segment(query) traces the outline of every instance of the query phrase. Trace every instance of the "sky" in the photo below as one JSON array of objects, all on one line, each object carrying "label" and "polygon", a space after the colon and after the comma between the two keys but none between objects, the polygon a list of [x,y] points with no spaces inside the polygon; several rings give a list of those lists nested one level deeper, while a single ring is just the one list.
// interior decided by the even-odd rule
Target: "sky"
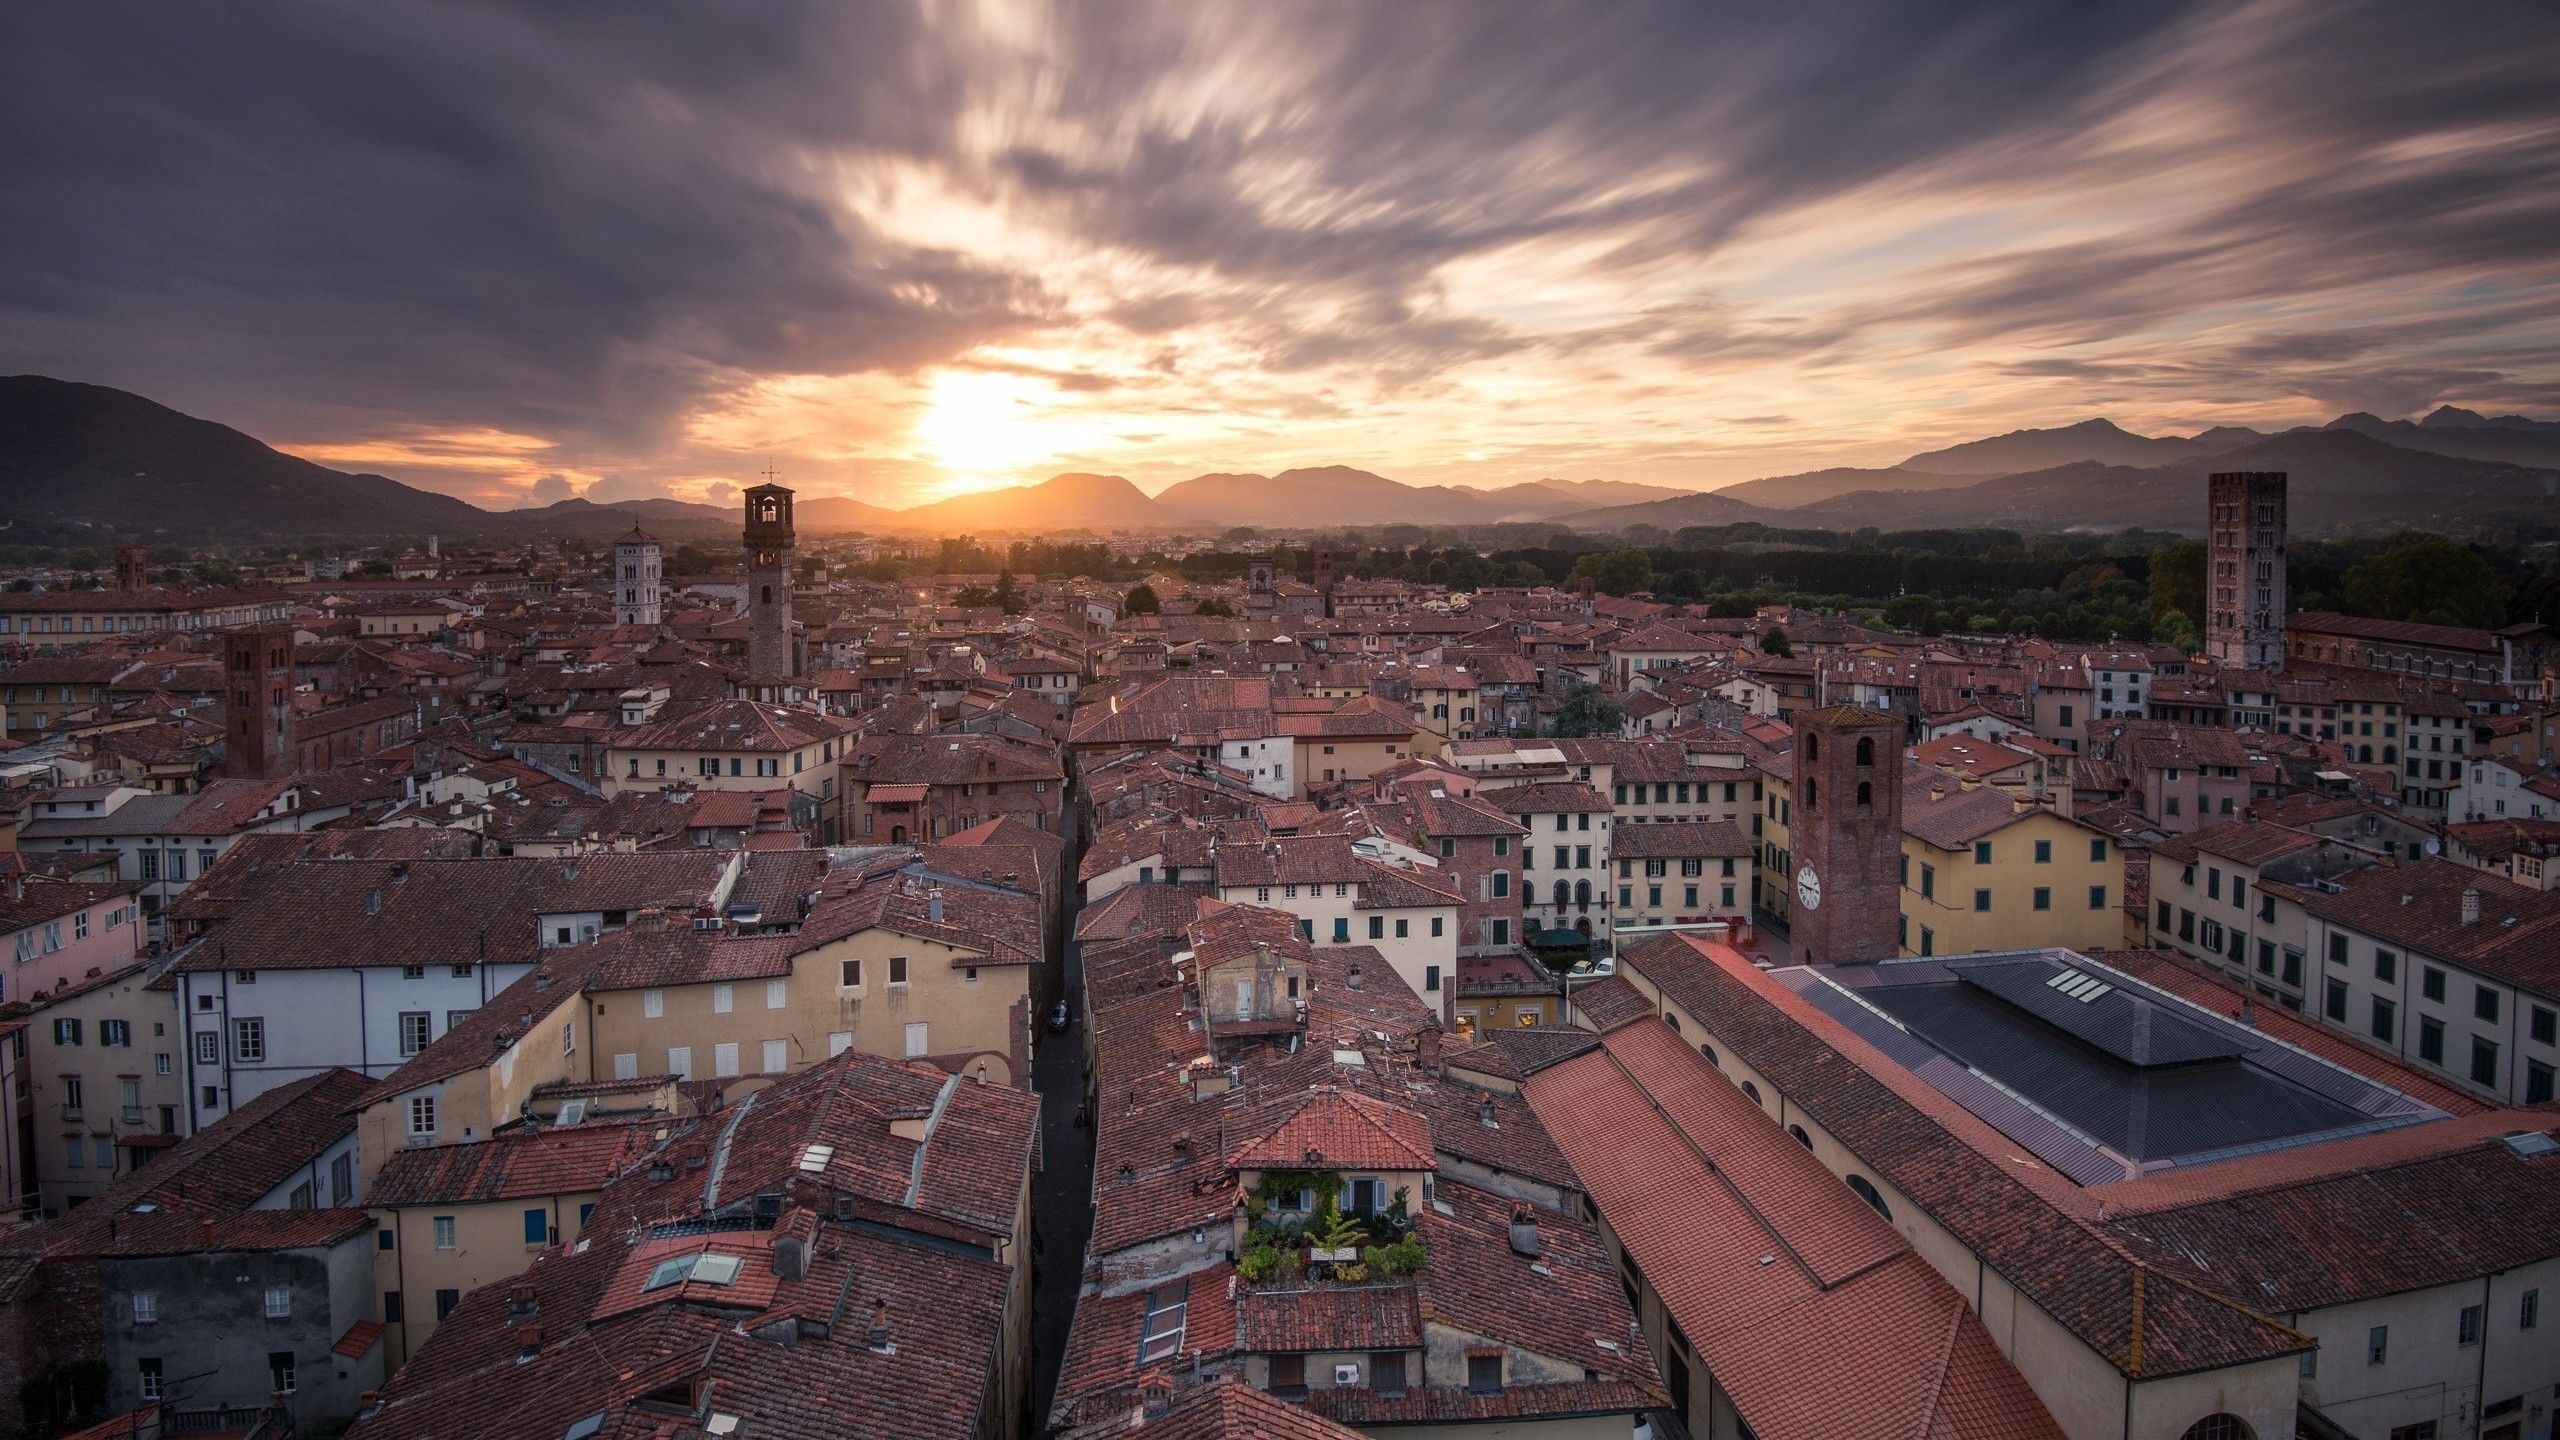
[{"label": "sky", "polygon": [[121,386],[341,469],[374,471],[492,506],[661,495],[725,503],[770,464],[787,485],[896,507],[1075,469],[1125,475],[1151,491],[1198,473],[1343,463],[1423,485],[1601,478],[1703,488],[2104,415],[2145,434],[2418,414],[2438,404],[2560,417],[2560,18],[2550,4],[2313,0],[1558,5],[1326,0],[1007,3],[141,3],[33,0],[0,8],[0,369]]}]

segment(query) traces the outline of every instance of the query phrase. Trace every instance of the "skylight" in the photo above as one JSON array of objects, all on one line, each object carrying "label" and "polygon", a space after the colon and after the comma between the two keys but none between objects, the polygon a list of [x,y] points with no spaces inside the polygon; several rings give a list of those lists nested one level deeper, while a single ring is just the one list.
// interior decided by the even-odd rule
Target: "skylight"
[{"label": "skylight", "polygon": [[2112,991],[2114,986],[2077,970],[2065,968],[2046,980],[2047,986],[2078,1002],[2086,1004]]},{"label": "skylight", "polygon": [[835,1149],[829,1144],[812,1144],[805,1149],[798,1163],[798,1169],[804,1172],[815,1173],[823,1171],[831,1160]]},{"label": "skylight", "polygon": [[608,1412],[600,1411],[573,1422],[564,1434],[563,1440],[585,1440],[600,1433],[608,1417]]},{"label": "skylight", "polygon": [[1170,1359],[1179,1354],[1186,1329],[1187,1291],[1184,1285],[1171,1285],[1149,1291],[1139,1355],[1141,1365]]},{"label": "skylight", "polygon": [[724,1286],[733,1283],[740,1269],[740,1260],[737,1256],[707,1252],[669,1258],[654,1265],[643,1287],[645,1293],[690,1280],[699,1283]]}]

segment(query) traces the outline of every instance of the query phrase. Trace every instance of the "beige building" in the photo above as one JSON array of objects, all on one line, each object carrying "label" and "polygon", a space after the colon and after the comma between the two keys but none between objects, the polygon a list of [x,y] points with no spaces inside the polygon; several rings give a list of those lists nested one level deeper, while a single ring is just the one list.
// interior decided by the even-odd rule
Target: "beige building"
[{"label": "beige building", "polygon": [[2123,944],[2123,855],[2107,834],[2043,808],[2024,796],[1937,772],[1916,772],[1906,779],[1903,801],[1901,952],[1937,956],[2046,947],[2104,950]]},{"label": "beige building", "polygon": [[24,1031],[29,1092],[34,1101],[33,1150],[39,1209],[58,1216],[182,1140],[188,1132],[175,989],[156,980],[152,963],[136,961],[32,997]]}]

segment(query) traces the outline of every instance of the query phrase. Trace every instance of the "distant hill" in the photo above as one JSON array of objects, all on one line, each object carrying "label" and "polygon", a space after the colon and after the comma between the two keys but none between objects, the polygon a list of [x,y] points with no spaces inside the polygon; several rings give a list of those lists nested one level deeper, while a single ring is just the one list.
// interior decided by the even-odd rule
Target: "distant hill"
[{"label": "distant hill", "polygon": [[1504,517],[1511,508],[1480,491],[1451,487],[1414,487],[1345,464],[1287,470],[1270,477],[1252,474],[1212,474],[1177,483],[1156,497],[1166,522],[1198,526],[1249,526],[1259,528],[1301,528],[1400,524],[1447,525],[1486,523]]},{"label": "distant hill", "polygon": [[1123,477],[1068,472],[1034,485],[978,492],[888,514],[881,523],[884,527],[952,535],[972,532],[1098,530],[1160,527],[1166,523],[1159,505]]},{"label": "distant hill", "polygon": [[510,533],[608,538],[624,533],[636,523],[661,538],[695,538],[715,532],[736,532],[742,524],[742,512],[697,503],[655,498],[601,505],[579,497],[549,505],[498,512],[483,512],[483,528],[503,528]]},{"label": "distant hill", "polygon": [[2327,429],[2348,430],[2404,448],[2458,457],[2534,466],[2560,467],[2560,425],[2545,427],[2521,417],[2506,417],[2507,423],[2485,421],[2475,424],[2438,422],[2434,414],[2419,422],[2389,421],[2358,411],[2331,421]]},{"label": "distant hill", "polygon": [[400,484],[380,475],[343,473],[282,453],[233,428],[192,417],[121,390],[30,375],[0,377],[0,520],[88,524],[99,528],[102,539],[266,541],[306,535],[447,534],[487,533],[493,517],[461,500]]},{"label": "distant hill", "polygon": [[2146,468],[2189,459],[2197,453],[2195,442],[2171,437],[2145,437],[2125,430],[2105,418],[2095,418],[2063,428],[2020,430],[1912,456],[1897,469],[1936,474],[2006,475],[2087,461]]},{"label": "distant hill", "polygon": [[1882,469],[1842,467],[1798,474],[1757,479],[1724,487],[1712,493],[1761,506],[1787,508],[1812,504],[1846,494],[1872,490],[1908,491],[1946,488],[1978,483],[1983,476],[1957,473],[1937,474],[1897,468]]},{"label": "distant hill", "polygon": [[1538,521],[1597,508],[1646,503],[1698,493],[1693,491],[1636,482],[1545,478],[1478,492],[1500,512],[1492,518],[1503,521]]},{"label": "distant hill", "polygon": [[[834,496],[800,495],[795,497],[794,516],[797,529],[811,534],[837,531],[874,531],[893,527],[899,512],[846,497]],[[742,512],[725,512],[733,525],[743,522]]]},{"label": "distant hill", "polygon": [[1614,530],[1636,525],[1649,525],[1671,532],[1687,526],[1711,526],[1755,522],[1781,527],[1806,524],[1791,511],[1754,505],[1721,491],[1684,494],[1673,498],[1577,512],[1558,517],[1558,522],[1576,530]]},{"label": "distant hill", "polygon": [[2034,530],[2148,528],[2200,532],[2206,474],[2219,470],[2266,469],[2290,472],[2292,521],[2298,531],[2399,525],[2459,529],[2483,519],[2543,515],[2560,499],[2560,472],[2411,451],[2351,430],[2304,429],[2253,442],[2244,448],[2155,467],[2117,466],[2087,460],[1933,491],[1858,491],[1789,512],[1795,523],[1844,528],[1871,525],[1887,528],[1986,525]]}]

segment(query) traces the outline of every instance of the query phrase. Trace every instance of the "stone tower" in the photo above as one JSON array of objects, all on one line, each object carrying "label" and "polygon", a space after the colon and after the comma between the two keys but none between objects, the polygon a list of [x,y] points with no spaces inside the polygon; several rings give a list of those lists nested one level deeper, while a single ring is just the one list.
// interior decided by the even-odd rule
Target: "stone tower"
[{"label": "stone tower", "polygon": [[2226,472],[2209,476],[2208,589],[2205,631],[2207,654],[2221,666],[2276,674],[2284,668],[2286,599],[2287,472]]},{"label": "stone tower", "polygon": [[612,561],[615,616],[617,625],[656,626],[661,623],[662,552],[659,542],[636,525],[614,543]]},{"label": "stone tower", "polygon": [[749,617],[748,676],[751,686],[777,690],[795,675],[793,636],[791,632],[791,581],[795,542],[792,515],[793,491],[769,481],[745,491],[746,519],[743,542],[747,553],[747,600]]},{"label": "stone tower", "polygon": [[1796,961],[1812,964],[1860,963],[1892,959],[1900,949],[1901,770],[1903,722],[1891,715],[1846,705],[1803,712],[1795,717],[1793,798],[1789,831],[1792,853],[1790,929]]},{"label": "stone tower", "polygon": [[147,549],[141,545],[122,545],[115,550],[116,589],[130,593],[144,591],[149,586]]},{"label": "stone tower", "polygon": [[293,736],[293,626],[277,623],[242,627],[224,632],[226,699],[226,767],[234,779],[272,780],[286,777],[296,770]]}]

